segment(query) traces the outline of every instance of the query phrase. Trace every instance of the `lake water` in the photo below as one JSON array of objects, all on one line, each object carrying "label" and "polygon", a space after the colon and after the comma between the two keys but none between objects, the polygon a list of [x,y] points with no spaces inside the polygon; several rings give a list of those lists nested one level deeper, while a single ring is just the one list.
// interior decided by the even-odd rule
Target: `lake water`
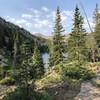
[{"label": "lake water", "polygon": [[43,53],[42,55],[44,66],[46,73],[48,71],[49,63],[49,54],[47,53]]},{"label": "lake water", "polygon": [[[48,71],[49,63],[49,57],[50,57],[48,53],[43,53],[42,55],[44,66],[46,73]],[[64,57],[63,60],[66,61],[68,57],[68,54],[66,53],[64,53],[63,56]]]}]

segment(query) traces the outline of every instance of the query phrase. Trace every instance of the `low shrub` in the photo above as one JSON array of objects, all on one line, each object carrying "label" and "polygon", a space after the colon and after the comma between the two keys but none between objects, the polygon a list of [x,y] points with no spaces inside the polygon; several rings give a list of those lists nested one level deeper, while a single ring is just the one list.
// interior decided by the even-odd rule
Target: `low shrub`
[{"label": "low shrub", "polygon": [[35,96],[36,100],[52,100],[52,98],[49,94],[45,92],[41,93],[35,92]]},{"label": "low shrub", "polygon": [[[12,91],[12,92],[8,92],[8,94],[3,98],[3,100],[51,100],[50,97],[47,93],[39,93],[39,92],[34,91],[34,89],[31,88],[31,89],[30,88],[28,93],[29,93],[29,95],[27,94],[27,88],[24,87],[19,87],[15,89],[15,91]],[[30,92],[30,93],[29,92]]]},{"label": "low shrub", "polygon": [[67,79],[65,79],[67,83],[68,87],[70,90],[74,90],[78,88],[80,88],[81,84],[81,78],[80,80],[74,79],[67,77],[65,78]]},{"label": "low shrub", "polygon": [[95,75],[95,74],[92,70],[91,68],[87,67],[85,66],[87,65],[83,66],[81,65],[80,67],[78,64],[70,63],[66,65],[65,64],[63,68],[64,76],[67,77],[68,77],[72,79],[83,80],[88,80],[94,77]]},{"label": "low shrub", "polygon": [[0,65],[0,80],[4,79],[5,77],[12,76],[13,71],[12,68],[11,70],[9,66],[1,67]]}]

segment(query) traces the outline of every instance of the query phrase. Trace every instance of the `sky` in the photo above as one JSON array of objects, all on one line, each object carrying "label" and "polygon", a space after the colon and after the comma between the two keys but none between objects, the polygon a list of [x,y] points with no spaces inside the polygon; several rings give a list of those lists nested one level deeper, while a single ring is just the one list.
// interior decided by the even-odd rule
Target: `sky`
[{"label": "sky", "polygon": [[84,26],[87,31],[89,31],[89,29],[88,25],[86,21],[85,14],[84,16],[83,10],[79,4],[79,2],[77,1],[81,1],[84,6],[86,12],[90,23],[92,28],[94,26],[93,21],[93,12],[95,8],[96,4],[96,3],[100,4],[100,0],[4,0],[0,0],[0,16],[8,21],[9,21],[24,28],[30,32],[30,33],[34,34],[39,33],[43,33],[41,34],[47,35],[47,36],[52,34],[54,25],[55,17],[55,13],[57,6],[59,6],[61,10],[61,12],[62,24],[65,30],[66,35],[67,34],[71,32],[71,30],[73,22],[73,15],[76,4],[78,4],[82,15],[83,15],[84,19]]}]

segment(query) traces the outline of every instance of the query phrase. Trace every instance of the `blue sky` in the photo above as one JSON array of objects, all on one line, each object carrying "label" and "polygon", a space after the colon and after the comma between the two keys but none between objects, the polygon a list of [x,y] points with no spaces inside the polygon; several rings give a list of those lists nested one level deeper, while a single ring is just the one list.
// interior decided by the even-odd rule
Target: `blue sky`
[{"label": "blue sky", "polygon": [[[78,0],[0,0],[0,16],[4,18],[8,21],[13,22],[15,24],[19,25],[19,26],[24,28],[31,32],[32,34],[37,33],[43,33],[45,35],[51,35],[51,34],[53,31],[54,20],[56,7],[59,6],[60,6],[61,10],[62,22],[63,25],[65,30],[66,30],[66,33],[69,33],[71,30],[72,25],[73,13],[76,4],[79,4]],[[93,12],[95,8],[95,4],[97,3],[100,4],[100,0],[81,0],[85,8],[88,18],[90,22],[91,26],[93,26],[93,22],[92,20],[93,16]],[[84,27],[88,30],[86,31],[90,30],[88,28],[87,22],[86,24],[86,19],[84,20],[85,22]],[[79,7],[80,9],[83,16],[84,16],[83,10],[82,10],[80,6]]]}]

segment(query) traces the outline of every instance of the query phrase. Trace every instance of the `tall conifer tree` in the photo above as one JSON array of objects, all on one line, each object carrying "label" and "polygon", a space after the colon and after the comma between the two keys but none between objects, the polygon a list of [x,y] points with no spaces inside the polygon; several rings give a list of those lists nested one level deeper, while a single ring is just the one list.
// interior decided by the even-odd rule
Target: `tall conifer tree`
[{"label": "tall conifer tree", "polygon": [[96,4],[96,8],[94,14],[94,21],[95,25],[94,36],[96,40],[98,46],[100,46],[100,14],[98,6],[98,4]]},{"label": "tall conifer tree", "polygon": [[63,37],[61,33],[64,31],[61,21],[61,16],[59,7],[57,7],[56,15],[55,22],[54,30],[53,34],[52,43],[52,47],[50,57],[50,66],[53,66],[59,64],[61,60],[62,62],[63,59],[62,53],[63,51]]},{"label": "tall conifer tree", "polygon": [[37,75],[37,76],[41,77],[44,73],[44,66],[42,56],[38,47],[36,46],[35,45],[34,52],[33,57],[32,57],[34,61],[35,68]]},{"label": "tall conifer tree", "polygon": [[79,62],[84,61],[86,58],[86,47],[85,43],[86,39],[86,33],[84,28],[83,27],[83,18],[80,13],[78,6],[76,6],[74,16],[74,21],[72,31],[70,34],[70,36],[68,40],[68,59],[73,61],[76,60]]},{"label": "tall conifer tree", "polygon": [[98,6],[98,4],[96,4],[96,7],[94,13],[94,21],[95,25],[94,30],[94,36],[96,43],[96,52],[95,50],[96,54],[96,57],[99,58],[100,58],[100,14]]},{"label": "tall conifer tree", "polygon": [[17,85],[22,88],[23,86],[24,90],[25,98],[26,100],[30,100],[31,97],[32,99],[34,98],[30,96],[31,92],[30,90],[35,89],[33,87],[35,79],[37,78],[37,75],[35,62],[32,56],[32,54],[30,48],[30,43],[27,39],[27,41],[24,41],[23,45],[22,43],[22,57],[23,55],[22,63],[20,67],[17,72],[16,77],[15,77]]}]

